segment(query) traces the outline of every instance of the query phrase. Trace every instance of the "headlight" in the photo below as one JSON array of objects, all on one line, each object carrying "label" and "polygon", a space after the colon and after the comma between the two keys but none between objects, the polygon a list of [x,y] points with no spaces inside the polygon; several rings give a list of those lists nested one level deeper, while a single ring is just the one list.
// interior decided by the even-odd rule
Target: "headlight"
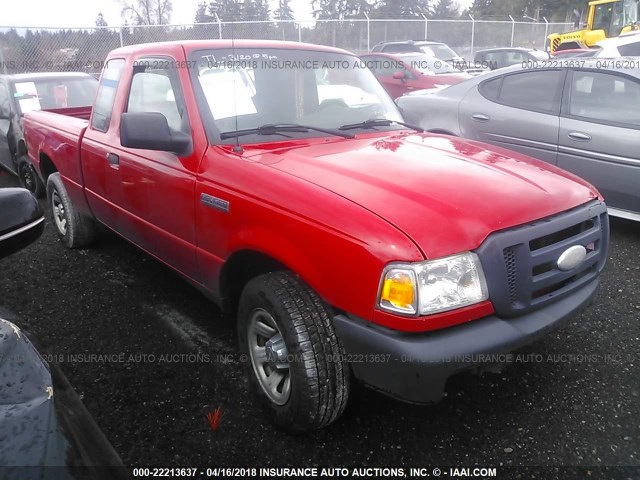
[{"label": "headlight", "polygon": [[391,312],[412,315],[428,315],[471,305],[488,299],[488,290],[480,262],[476,254],[471,252],[461,254],[434,260],[409,264],[389,264],[383,272],[378,303],[380,308]]}]

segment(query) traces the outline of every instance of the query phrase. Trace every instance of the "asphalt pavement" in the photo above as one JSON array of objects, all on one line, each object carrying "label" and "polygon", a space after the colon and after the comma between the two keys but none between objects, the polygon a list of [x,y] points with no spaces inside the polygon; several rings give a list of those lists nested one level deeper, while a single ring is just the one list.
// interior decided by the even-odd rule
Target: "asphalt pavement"
[{"label": "asphalt pavement", "polygon": [[[86,250],[67,251],[58,241],[49,217],[45,232],[34,245],[0,262],[0,305],[15,315],[20,326],[35,334],[45,346],[44,358],[58,363],[127,466],[281,465],[399,466],[403,465],[490,466],[531,465],[614,466],[640,466],[640,223],[611,219],[612,239],[610,255],[596,303],[563,329],[522,350],[501,374],[473,375],[465,372],[449,381],[446,398],[438,404],[425,407],[406,405],[367,390],[358,390],[345,415],[335,425],[309,436],[293,437],[277,431],[264,421],[259,407],[250,399],[237,354],[234,320],[226,317],[205,297],[169,269],[110,232],[103,232],[95,246]],[[216,432],[209,427],[205,415],[220,406],[224,414]],[[0,174],[0,187],[14,184],[10,176]]]}]

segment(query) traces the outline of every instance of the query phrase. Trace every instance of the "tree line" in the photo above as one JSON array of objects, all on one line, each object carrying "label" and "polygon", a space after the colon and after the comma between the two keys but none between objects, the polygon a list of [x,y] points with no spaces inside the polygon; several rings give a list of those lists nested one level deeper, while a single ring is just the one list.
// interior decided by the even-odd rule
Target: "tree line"
[{"label": "tree line", "polygon": [[[463,10],[455,0],[311,0],[314,18],[318,20],[339,20],[355,18],[420,18],[424,15],[433,19],[468,18],[469,14],[482,19],[497,18],[505,19],[511,16],[518,21],[525,19],[539,21],[546,17],[549,21],[565,21],[570,19],[573,11],[585,9],[588,0],[474,0],[471,6]],[[215,0],[201,2],[197,7],[194,18],[194,23],[211,23],[220,19],[224,21],[259,21],[280,20],[291,21],[295,20],[290,0],[278,0],[276,8],[272,10],[268,0]],[[121,0],[123,22],[133,25],[170,24],[173,0]]]}]

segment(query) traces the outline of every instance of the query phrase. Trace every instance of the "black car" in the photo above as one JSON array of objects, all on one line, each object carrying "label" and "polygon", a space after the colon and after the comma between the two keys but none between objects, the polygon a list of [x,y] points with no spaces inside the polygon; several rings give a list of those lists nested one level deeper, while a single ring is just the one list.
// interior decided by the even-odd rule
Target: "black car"
[{"label": "black car", "polygon": [[31,73],[7,75],[0,75],[0,166],[19,176],[22,185],[37,196],[44,194],[44,186],[33,170],[27,158],[22,125],[22,117],[24,113],[33,110],[92,106],[97,89],[98,81],[90,75],[82,73],[73,73],[51,72],[49,73]]},{"label": "black car", "polygon": [[474,56],[474,64],[483,65],[493,70],[527,62],[537,62],[547,60],[551,57],[547,52],[529,48],[495,48],[477,51]]},{"label": "black car", "polygon": [[[128,472],[118,456],[82,403],[79,397],[57,365],[46,363],[34,345],[35,340],[17,326],[17,320],[0,306],[0,477],[4,480],[48,479],[63,480],[70,479],[117,480],[129,478]],[[34,197],[28,190],[20,188],[0,188],[0,260],[37,240],[43,231],[45,223],[42,210]]]}]

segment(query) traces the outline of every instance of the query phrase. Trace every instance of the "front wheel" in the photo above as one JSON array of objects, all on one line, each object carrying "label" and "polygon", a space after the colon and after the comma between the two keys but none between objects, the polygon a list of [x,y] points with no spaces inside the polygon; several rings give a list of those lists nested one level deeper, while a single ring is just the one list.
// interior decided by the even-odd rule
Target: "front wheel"
[{"label": "front wheel", "polygon": [[18,174],[21,185],[28,190],[35,196],[39,198],[43,197],[45,193],[45,186],[38,176],[33,167],[27,160],[20,160],[18,167]]},{"label": "front wheel", "polygon": [[282,271],[265,274],[255,278],[246,285],[241,296],[238,317],[238,333],[241,352],[246,360],[244,365],[252,391],[262,403],[267,414],[276,426],[292,433],[301,433],[320,429],[334,422],[343,412],[348,401],[350,386],[350,374],[348,365],[344,361],[344,351],[334,329],[329,309],[313,290],[291,272]]},{"label": "front wheel", "polygon": [[93,219],[77,212],[68,195],[58,172],[49,175],[47,182],[47,195],[52,215],[52,219],[60,241],[68,248],[81,248],[89,245],[94,239],[96,226]]}]

